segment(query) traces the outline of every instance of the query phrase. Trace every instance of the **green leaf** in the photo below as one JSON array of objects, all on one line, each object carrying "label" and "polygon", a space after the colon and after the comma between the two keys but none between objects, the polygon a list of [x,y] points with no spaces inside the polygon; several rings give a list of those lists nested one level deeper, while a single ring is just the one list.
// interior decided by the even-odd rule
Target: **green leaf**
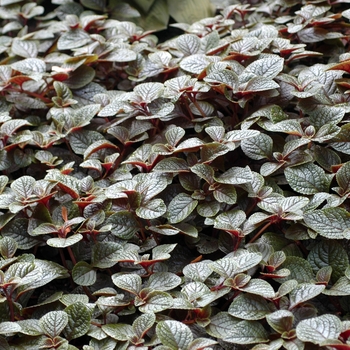
[{"label": "green leaf", "polygon": [[111,224],[112,226],[111,230],[112,234],[122,239],[129,239],[133,237],[135,233],[139,230],[139,225],[133,214],[127,211],[121,211],[113,214],[106,220],[106,225]]},{"label": "green leaf", "polygon": [[55,248],[65,248],[73,245],[77,243],[83,239],[83,235],[82,235],[78,233],[66,238],[61,238],[59,237],[55,238],[51,238],[46,241],[47,245],[48,245]]},{"label": "green leaf", "polygon": [[257,76],[265,76],[263,77],[273,79],[283,70],[284,60],[284,59],[276,55],[270,55],[269,57],[260,59],[254,61],[246,67],[244,73],[249,73],[253,74]]},{"label": "green leaf", "polygon": [[167,209],[165,204],[163,200],[158,198],[154,199],[152,199],[149,201],[143,204],[135,210],[138,217],[149,220],[157,218],[161,216],[166,213]]},{"label": "green leaf", "polygon": [[79,261],[73,268],[72,273],[72,277],[75,283],[82,286],[88,286],[93,285],[96,281],[96,272],[91,265],[84,261]]},{"label": "green leaf", "polygon": [[180,193],[172,199],[168,206],[167,213],[168,211],[168,218],[170,223],[178,223],[182,221],[188,217],[192,212],[194,210],[198,203],[198,201],[193,199],[190,195],[184,193]]},{"label": "green leaf", "polygon": [[155,313],[163,311],[168,309],[172,307],[173,305],[173,299],[170,294],[167,293],[162,291],[153,291],[148,294],[146,298],[142,299],[141,303],[135,301],[135,305],[138,306],[139,310],[144,313]]},{"label": "green leaf", "polygon": [[241,319],[248,320],[257,320],[265,318],[265,316],[271,313],[271,307],[266,300],[262,297],[258,295],[247,294],[243,293],[236,297],[231,304],[228,309],[228,313],[233,316]]},{"label": "green leaf", "polygon": [[260,160],[266,158],[272,158],[272,153],[273,141],[271,137],[266,134],[261,133],[258,135],[241,141],[241,147],[245,155],[250,158],[256,160]]},{"label": "green leaf", "polygon": [[152,327],[156,320],[156,317],[154,313],[145,313],[137,318],[133,323],[132,326],[135,333],[138,337],[140,339],[144,338],[145,335],[148,330]]},{"label": "green leaf", "polygon": [[312,163],[308,163],[293,167],[288,167],[285,171],[285,175],[288,182],[291,187],[296,191],[300,193],[308,195],[315,194],[321,192],[328,192],[330,181],[326,176],[324,170],[318,166]]},{"label": "green leaf", "polygon": [[240,290],[266,298],[272,298],[275,296],[275,292],[271,285],[268,282],[261,279],[251,279],[246,285],[240,288]]},{"label": "green leaf", "polygon": [[344,194],[349,192],[350,190],[350,162],[345,162],[337,172],[336,175],[336,179],[339,186],[342,190]]},{"label": "green leaf", "polygon": [[218,215],[215,219],[214,224],[214,228],[224,230],[238,230],[239,228],[246,219],[246,215],[244,211],[240,210],[232,210]]},{"label": "green leaf", "polygon": [[149,278],[147,287],[153,289],[151,290],[165,291],[173,289],[180,285],[182,281],[180,277],[173,273],[169,272],[157,272],[152,274]]},{"label": "green leaf", "polygon": [[299,322],[296,328],[296,334],[299,339],[305,342],[310,342],[319,345],[323,342],[327,340],[334,339],[338,339],[342,329],[341,323],[340,319],[336,316],[331,314],[324,314],[324,315],[317,317],[306,319]]},{"label": "green leaf", "polygon": [[12,333],[16,333],[21,331],[21,328],[19,324],[14,322],[6,322],[6,321],[0,323],[0,334],[4,334],[4,335]]},{"label": "green leaf", "polygon": [[305,283],[309,282],[315,278],[315,276],[312,270],[310,263],[302,258],[295,256],[287,256],[285,261],[281,266],[281,267],[290,270],[290,275],[287,277],[283,278],[279,278],[278,281],[283,282],[287,280],[296,280],[300,283],[307,282]]},{"label": "green leaf", "polygon": [[209,265],[210,261],[200,261],[202,262],[192,263],[187,265],[183,268],[183,272],[184,276],[185,276],[191,280],[194,281],[204,282],[212,273],[212,269],[210,269]]},{"label": "green leaf", "polygon": [[47,313],[42,317],[40,318],[39,323],[44,332],[50,337],[53,338],[59,335],[60,335],[63,330],[67,325],[69,320],[69,318],[66,312],[62,311],[52,311]]},{"label": "green leaf", "polygon": [[225,69],[221,70],[216,70],[208,74],[204,79],[205,82],[213,84],[222,84],[234,90],[235,90],[237,85],[238,85],[238,77],[236,73],[231,70]]},{"label": "green leaf", "polygon": [[176,41],[176,45],[179,50],[187,56],[194,54],[195,54],[199,51],[201,46],[201,42],[197,35],[191,34],[185,34],[179,36]]},{"label": "green leaf", "polygon": [[14,38],[11,49],[14,54],[25,58],[33,58],[37,57],[38,53],[38,47],[37,42],[30,40],[23,40],[19,38]]},{"label": "green leaf", "polygon": [[267,315],[266,316],[266,320],[271,327],[277,332],[281,334],[289,331],[293,328],[294,316],[292,312],[287,310],[278,310],[274,312]]},{"label": "green leaf", "polygon": [[182,159],[174,157],[168,157],[170,158],[161,159],[163,160],[159,161],[153,169],[154,172],[167,173],[176,173],[189,172],[189,167],[186,161]]},{"label": "green leaf", "polygon": [[92,253],[91,266],[99,268],[110,268],[116,264],[116,260],[122,248],[120,244],[112,242],[96,242],[92,248]]},{"label": "green leaf", "polygon": [[5,237],[0,240],[0,253],[4,259],[12,258],[15,254],[18,247],[18,245],[16,241],[13,238],[9,237]]},{"label": "green leaf", "polygon": [[11,187],[15,192],[19,198],[23,199],[27,199],[28,198],[32,195],[34,187],[34,185],[36,181],[33,177],[29,176],[22,176],[12,182]]},{"label": "green leaf", "polygon": [[173,251],[175,248],[177,244],[163,244],[157,246],[152,249],[152,256],[153,260],[165,260],[170,258],[171,257],[169,253]]},{"label": "green leaf", "polygon": [[[133,335],[134,337],[134,332],[132,326],[128,324],[125,324],[120,323],[116,324],[106,324],[102,325],[102,330],[109,336],[116,340],[121,341],[128,341]],[[107,348],[110,349],[115,349],[115,344],[113,344],[111,348]]]},{"label": "green leaf", "polygon": [[322,236],[327,238],[334,239],[340,239],[347,238],[345,230],[350,228],[350,216],[347,210],[339,207],[335,207],[307,212],[304,216],[304,220],[308,227],[312,229]]},{"label": "green leaf", "polygon": [[298,305],[317,296],[317,295],[321,294],[325,287],[324,285],[317,285],[310,283],[301,283],[294,289],[290,292],[290,304],[289,309],[292,309]]},{"label": "green leaf", "polygon": [[178,321],[172,320],[166,320],[158,323],[156,327],[156,333],[158,337],[161,341],[163,345],[167,346],[172,349],[187,349],[193,340],[193,336],[191,331],[189,327],[182,323]]},{"label": "green leaf", "polygon": [[196,74],[200,74],[203,70],[207,68],[207,66],[213,61],[210,57],[203,54],[195,54],[184,58],[180,63],[180,68],[184,70],[185,71]]},{"label": "green leaf", "polygon": [[349,296],[350,294],[350,281],[347,277],[343,276],[344,277],[340,277],[330,289],[325,289],[323,292],[323,294],[333,296]]},{"label": "green leaf", "polygon": [[69,340],[75,339],[81,337],[87,333],[90,327],[91,312],[87,306],[81,302],[77,302],[67,307],[65,310],[64,310],[68,316],[68,322],[64,330],[65,337]]},{"label": "green leaf", "polygon": [[240,322],[236,324],[234,328],[227,336],[223,338],[223,340],[230,343],[239,344],[252,344],[268,342],[268,334],[262,325],[262,324],[257,321],[245,321]]},{"label": "green leaf", "polygon": [[143,102],[147,103],[151,103],[154,100],[158,98],[162,95],[164,88],[163,84],[159,83],[149,82],[151,83],[144,83],[136,85],[133,92],[140,96]]},{"label": "green leaf", "polygon": [[112,280],[115,285],[119,288],[125,290],[126,290],[131,293],[136,295],[140,292],[142,283],[141,277],[139,275],[133,274],[126,274],[118,275],[120,274],[115,274],[113,275],[112,276]]},{"label": "green leaf", "polygon": [[207,333],[212,336],[220,339],[225,337],[232,332],[234,328],[241,320],[233,317],[226,312],[220,312],[215,315],[211,317],[211,321],[210,323],[206,328]]},{"label": "green leaf", "polygon": [[87,44],[91,41],[91,39],[87,32],[86,33],[83,29],[77,28],[78,29],[73,29],[66,32],[61,35],[58,40],[57,45],[58,50],[66,50],[75,49]]},{"label": "green leaf", "polygon": [[349,265],[349,259],[348,255],[346,251],[342,245],[336,241],[332,240],[322,240],[315,245],[311,250],[308,256],[308,260],[312,267],[315,273],[319,270],[324,267],[331,266],[332,270],[332,281],[335,282],[342,276],[344,275],[344,272]]},{"label": "green leaf", "polygon": [[223,184],[239,185],[248,183],[252,181],[252,173],[249,167],[248,166],[244,168],[237,167],[233,167],[228,170],[219,176],[214,178],[216,181]]}]

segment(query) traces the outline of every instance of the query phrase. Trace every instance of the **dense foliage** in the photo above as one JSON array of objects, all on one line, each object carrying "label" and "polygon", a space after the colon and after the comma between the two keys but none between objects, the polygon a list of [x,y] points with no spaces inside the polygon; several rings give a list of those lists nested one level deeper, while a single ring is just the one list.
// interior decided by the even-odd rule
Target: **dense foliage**
[{"label": "dense foliage", "polygon": [[349,51],[350,17],[347,1],[233,1],[217,15],[191,24],[177,23],[183,34],[160,43],[155,34],[114,16],[121,2],[84,0],[80,2],[56,1],[48,6],[20,0],[1,0],[0,73],[0,254],[0,349],[120,350],[281,349],[350,349],[350,277],[349,254],[350,224],[350,55]]}]

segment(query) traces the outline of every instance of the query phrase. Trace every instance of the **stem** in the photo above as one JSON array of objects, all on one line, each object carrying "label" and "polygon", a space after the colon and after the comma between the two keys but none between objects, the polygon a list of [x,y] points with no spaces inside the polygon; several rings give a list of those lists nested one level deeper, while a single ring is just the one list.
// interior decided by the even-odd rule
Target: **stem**
[{"label": "stem", "polygon": [[252,243],[257,240],[264,231],[271,225],[271,221],[270,221],[266,223],[259,231],[248,243]]},{"label": "stem", "polygon": [[6,290],[5,292],[5,295],[9,306],[11,322],[14,322],[15,321],[15,317],[13,303],[11,296],[11,293],[9,296]]},{"label": "stem", "polygon": [[76,265],[77,263],[75,257],[71,248],[72,247],[67,247],[68,252],[73,264]]},{"label": "stem", "polygon": [[68,270],[68,268],[65,257],[64,256],[63,250],[61,249],[59,249],[59,252],[63,266]]}]

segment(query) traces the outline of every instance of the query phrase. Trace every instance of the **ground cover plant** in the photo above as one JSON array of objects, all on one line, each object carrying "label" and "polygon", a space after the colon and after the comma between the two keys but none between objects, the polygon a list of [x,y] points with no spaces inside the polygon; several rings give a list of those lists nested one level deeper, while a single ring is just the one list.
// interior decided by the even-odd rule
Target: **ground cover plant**
[{"label": "ground cover plant", "polygon": [[[299,349],[350,349],[350,269],[349,264],[350,214],[350,56],[349,52],[350,14],[348,1],[230,1],[214,15],[189,24],[174,23],[180,35],[160,41],[156,33],[118,17],[127,4],[120,1],[55,1],[44,3],[13,0],[0,0],[0,76],[0,257],[0,349],[120,350]],[[167,1],[149,1],[145,11],[150,14],[153,6]],[[131,20],[138,20],[136,9],[129,6]]]}]

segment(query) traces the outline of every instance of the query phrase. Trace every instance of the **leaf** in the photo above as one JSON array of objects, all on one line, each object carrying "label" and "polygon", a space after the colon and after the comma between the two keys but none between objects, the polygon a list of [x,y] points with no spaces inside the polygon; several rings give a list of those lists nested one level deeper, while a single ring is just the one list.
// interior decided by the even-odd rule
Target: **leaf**
[{"label": "leaf", "polygon": [[213,271],[210,269],[209,265],[209,261],[200,261],[202,262],[193,263],[186,265],[183,269],[183,275],[193,281],[196,281],[203,282],[211,275]]},{"label": "leaf", "polygon": [[50,337],[53,338],[60,335],[61,333],[68,323],[69,319],[67,313],[63,311],[52,311],[47,313],[39,319],[39,323],[44,332]]},{"label": "leaf", "polygon": [[64,248],[69,247],[77,243],[83,239],[83,235],[77,233],[73,235],[65,238],[58,237],[56,238],[50,238],[46,241],[47,245],[56,248]]},{"label": "leaf", "polygon": [[299,322],[296,328],[296,334],[299,339],[303,341],[308,342],[319,345],[326,340],[334,339],[338,339],[342,328],[340,319],[334,315],[328,314],[324,314],[324,315],[316,317],[303,320]]},{"label": "leaf", "polygon": [[143,102],[147,103],[151,103],[154,100],[158,98],[162,95],[164,88],[163,84],[159,83],[143,83],[135,86],[134,91],[141,98]]},{"label": "leaf", "polygon": [[295,256],[287,256],[285,261],[284,262],[281,266],[281,268],[285,268],[291,271],[290,275],[286,278],[279,278],[278,280],[282,282],[284,282],[287,280],[296,280],[300,283],[306,282],[304,283],[306,283],[315,278],[312,268],[308,261],[307,261],[302,258]]},{"label": "leaf", "polygon": [[133,323],[132,326],[135,333],[139,338],[140,339],[144,338],[145,335],[148,330],[152,327],[156,320],[156,318],[155,314],[151,313],[145,313],[137,318]]},{"label": "leaf", "polygon": [[156,327],[156,333],[158,337],[161,341],[163,345],[167,346],[172,349],[187,349],[193,340],[193,336],[191,331],[189,327],[182,323],[178,321],[172,320],[166,320],[158,323]]},{"label": "leaf", "polygon": [[92,248],[92,253],[91,266],[99,268],[110,268],[116,264],[116,260],[120,252],[123,248],[120,244],[113,242],[96,242]]},{"label": "leaf", "polygon": [[141,288],[142,281],[140,276],[135,274],[123,274],[121,275],[115,274],[113,275],[112,276],[112,280],[115,285],[119,288],[127,291],[131,293],[136,295],[140,292]]},{"label": "leaf", "polygon": [[122,239],[129,239],[134,236],[134,235],[139,229],[138,223],[133,214],[127,211],[121,211],[113,214],[106,220],[106,225],[111,224],[112,226],[111,230],[112,234]]},{"label": "leaf", "polygon": [[322,285],[317,285],[309,283],[301,283],[294,289],[290,292],[290,303],[289,308],[290,310],[302,303],[313,298],[322,293],[326,286]]},{"label": "leaf", "polygon": [[189,167],[186,161],[182,159],[174,157],[168,157],[170,158],[161,159],[163,160],[159,161],[153,169],[153,172],[168,173],[176,173],[189,172]]},{"label": "leaf", "polygon": [[272,298],[275,296],[275,292],[271,285],[268,282],[261,279],[251,279],[246,285],[240,288],[240,290],[266,298]]},{"label": "leaf", "polygon": [[75,283],[82,286],[88,286],[93,285],[96,281],[96,271],[87,262],[83,261],[79,261],[73,268],[72,273],[72,277]]},{"label": "leaf", "polygon": [[152,249],[152,256],[154,260],[165,260],[170,258],[170,254],[169,253],[173,251],[175,248],[177,244],[163,244],[157,246]]},{"label": "leaf", "polygon": [[86,33],[83,29],[77,28],[69,30],[61,35],[58,40],[57,45],[58,50],[69,50],[78,48],[89,43],[91,39],[87,32]]},{"label": "leaf", "polygon": [[235,325],[234,329],[225,337],[222,339],[226,342],[237,344],[252,344],[268,342],[268,334],[262,325],[262,324],[257,321],[248,321],[244,320],[246,321],[242,321]]},{"label": "leaf", "polygon": [[241,141],[241,147],[246,156],[252,159],[256,160],[260,160],[266,158],[272,158],[272,152],[273,142],[271,137],[266,134],[262,133],[258,135]]},{"label": "leaf", "polygon": [[304,220],[307,225],[312,229],[322,236],[327,238],[336,239],[341,239],[346,238],[346,232],[345,230],[350,228],[350,216],[348,212],[344,209],[339,207],[335,207],[307,212],[304,216]]},{"label": "leaf", "polygon": [[[113,324],[109,323],[111,324],[106,324],[102,325],[102,329],[107,335],[116,340],[121,341],[127,341],[131,338],[130,337],[134,336],[134,332],[132,326],[128,324],[124,324],[120,323],[116,324]],[[116,344],[112,344],[112,347],[107,349],[115,349]]]},{"label": "leaf", "polygon": [[248,320],[257,320],[265,318],[265,316],[271,313],[271,307],[266,300],[262,297],[258,295],[246,294],[244,293],[239,295],[235,298],[231,304],[228,309],[228,313],[233,316],[241,319]]},{"label": "leaf", "polygon": [[141,312],[146,313],[155,313],[163,311],[168,309],[172,307],[173,303],[173,299],[170,294],[167,293],[162,291],[153,291],[148,294],[146,298],[142,300],[142,304],[138,307]]},{"label": "leaf", "polygon": [[64,310],[68,317],[68,322],[64,330],[65,337],[69,340],[75,339],[81,337],[87,333],[90,327],[91,313],[89,309],[84,303],[80,302],[75,303],[70,305]]},{"label": "leaf", "polygon": [[342,245],[336,241],[332,240],[322,240],[315,245],[310,251],[307,259],[311,265],[315,273],[322,268],[330,266],[332,269],[332,281],[335,283],[340,277],[344,275],[344,271],[348,268],[349,264],[349,259],[348,255],[346,251]]},{"label": "leaf", "polygon": [[215,177],[215,180],[220,183],[226,184],[237,185],[248,183],[252,181],[252,173],[249,167],[247,165],[245,168],[235,167],[233,167],[229,169],[218,177]]},{"label": "leaf", "polygon": [[263,76],[267,78],[272,79],[274,78],[283,70],[284,60],[283,58],[273,55],[272,57],[272,55],[267,58],[264,58],[256,60],[247,66],[244,72],[245,73],[251,73],[257,76]]},{"label": "leaf", "polygon": [[38,46],[36,42],[31,40],[22,40],[19,38],[14,38],[11,49],[14,54],[25,58],[35,58],[38,54]]},{"label": "leaf", "polygon": [[349,296],[350,294],[350,281],[347,277],[343,276],[344,277],[340,277],[330,289],[325,289],[323,292],[323,294],[333,296]]},{"label": "leaf", "polygon": [[191,34],[183,34],[178,37],[176,41],[176,45],[179,50],[187,56],[189,56],[193,54],[195,54],[200,50],[201,42],[197,35]]},{"label": "leaf", "polygon": [[169,221],[172,224],[181,222],[189,216],[195,208],[197,206],[198,202],[197,200],[192,199],[192,197],[187,194],[183,193],[180,193],[172,199],[168,206],[167,213]]},{"label": "leaf", "polygon": [[293,313],[287,310],[278,310],[274,312],[267,315],[266,316],[266,320],[271,327],[277,332],[281,334],[290,331],[293,327],[294,317]]},{"label": "leaf", "polygon": [[173,289],[180,285],[182,281],[180,277],[173,273],[169,272],[157,272],[152,274],[149,278],[148,283],[148,288],[151,288],[152,290],[165,291]]},{"label": "leaf", "polygon": [[288,167],[285,171],[285,175],[288,182],[291,187],[296,191],[300,193],[308,195],[313,194],[320,192],[328,192],[329,185],[330,181],[326,176],[324,170],[318,166],[312,163],[307,163],[298,166],[292,167]]},{"label": "leaf", "polygon": [[343,193],[348,193],[350,190],[350,175],[349,177],[350,169],[350,162],[345,162],[337,172],[336,175],[336,179],[338,184],[343,191]]},{"label": "leaf", "polygon": [[11,187],[21,199],[28,199],[31,195],[33,192],[34,185],[36,181],[33,177],[29,176],[22,176],[12,182]]},{"label": "leaf", "polygon": [[9,237],[3,237],[0,241],[0,253],[4,259],[12,258],[15,254],[18,247],[18,245],[17,243],[13,238]]},{"label": "leaf", "polygon": [[138,217],[149,220],[157,218],[161,216],[166,213],[167,209],[165,204],[162,199],[151,199],[151,200],[143,204],[135,210]]},{"label": "leaf", "polygon": [[215,219],[214,224],[214,228],[224,230],[238,230],[239,228],[246,219],[246,215],[244,211],[240,210],[232,210],[218,215]]},{"label": "leaf", "polygon": [[213,60],[212,58],[203,54],[193,54],[181,60],[180,64],[180,68],[184,70],[185,71],[196,74],[199,74],[207,68],[207,67]]}]

